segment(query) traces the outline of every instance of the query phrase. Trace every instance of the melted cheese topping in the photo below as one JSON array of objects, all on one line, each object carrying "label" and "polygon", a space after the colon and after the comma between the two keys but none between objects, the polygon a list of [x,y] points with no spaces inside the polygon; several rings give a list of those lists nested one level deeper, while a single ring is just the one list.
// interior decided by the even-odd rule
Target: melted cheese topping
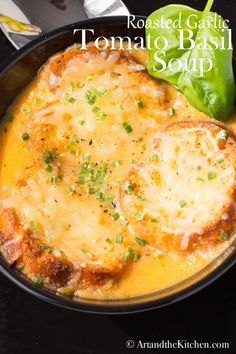
[{"label": "melted cheese topping", "polygon": [[[145,68],[130,57],[123,59],[118,51],[108,52],[102,51],[99,55],[88,52],[73,57],[60,77],[51,72],[49,62],[36,79],[15,102],[10,111],[14,118],[13,123],[5,122],[2,128],[2,144],[0,177],[1,195],[5,206],[14,208],[25,226],[34,230],[35,235],[57,252],[63,252],[75,265],[79,264],[85,267],[90,264],[114,269],[123,263],[122,257],[130,246],[141,258],[123,274],[122,279],[108,288],[90,289],[77,292],[81,296],[105,298],[119,298],[142,294],[167,287],[195,273],[215,258],[226,244],[208,254],[196,254],[188,258],[182,255],[163,254],[160,259],[152,254],[157,250],[138,245],[135,241],[133,232],[122,213],[119,203],[119,186],[136,163],[153,154],[153,144],[161,127],[175,121],[181,120],[190,115],[196,120],[207,120],[208,118],[188,105],[183,97],[167,84],[153,80],[144,72]],[[176,214],[176,199],[184,199],[191,191],[193,203],[197,203],[198,193],[192,193],[199,182],[183,191],[183,185],[188,186],[187,176],[180,184],[175,196],[168,194],[169,202],[162,206]],[[182,144],[178,137],[171,136],[175,143],[167,150],[168,139],[160,141],[163,145],[160,150],[167,164],[162,171],[167,183],[169,176],[164,172],[171,163],[174,149]],[[172,232],[187,232],[189,223],[200,217],[198,209],[194,214],[184,214],[173,228],[171,221],[167,220],[166,228],[171,228]],[[209,194],[206,186],[200,200],[206,202],[205,209],[210,213],[208,198]],[[194,156],[193,169],[199,163],[205,168],[205,158]],[[155,198],[156,188],[149,184],[147,190],[148,198]],[[227,176],[220,175],[214,186],[214,191],[218,190],[221,179],[230,176],[231,171],[227,169]],[[156,215],[156,203],[155,199],[150,205],[150,214]],[[151,170],[141,170],[142,179],[146,179]],[[206,142],[212,145],[212,155],[218,149],[210,139]],[[215,203],[222,199],[224,191],[213,198]],[[174,118],[170,116],[169,111],[173,106],[175,110]],[[180,153],[178,163],[181,174],[182,158]],[[118,236],[122,239],[122,243],[116,242]],[[26,139],[22,138],[24,133],[30,136]],[[187,216],[188,222],[182,222]]]},{"label": "melted cheese topping", "polygon": [[[135,194],[125,194],[122,201],[124,209],[134,218],[138,211],[142,212],[142,217],[149,217],[157,220],[157,234],[161,232],[183,236],[188,236],[192,234],[203,234],[210,225],[223,217],[230,217],[224,212],[232,203],[232,190],[235,183],[235,171],[234,167],[227,158],[227,152],[219,147],[215,136],[206,127],[182,128],[177,128],[158,135],[154,140],[155,147],[153,151],[154,161],[147,157],[145,161],[134,166],[133,173],[139,184],[139,191],[146,203],[137,203],[137,198]],[[134,229],[137,233],[136,223]]]}]

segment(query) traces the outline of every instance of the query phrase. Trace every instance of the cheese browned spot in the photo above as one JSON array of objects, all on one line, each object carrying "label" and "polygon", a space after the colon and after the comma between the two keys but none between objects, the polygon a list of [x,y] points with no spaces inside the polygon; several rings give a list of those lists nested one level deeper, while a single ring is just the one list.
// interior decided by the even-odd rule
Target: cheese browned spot
[{"label": "cheese browned spot", "polygon": [[[177,249],[182,250],[189,250],[221,242],[222,235],[229,236],[235,222],[235,201],[236,175],[235,171],[236,153],[236,142],[223,128],[211,123],[185,122],[169,125],[153,139],[153,159],[137,163],[131,170],[128,178],[120,190],[120,203],[125,216],[129,222],[133,233],[139,235],[148,240],[152,246],[162,247],[167,250]],[[127,193],[128,187],[131,183],[134,187],[132,193]]]}]

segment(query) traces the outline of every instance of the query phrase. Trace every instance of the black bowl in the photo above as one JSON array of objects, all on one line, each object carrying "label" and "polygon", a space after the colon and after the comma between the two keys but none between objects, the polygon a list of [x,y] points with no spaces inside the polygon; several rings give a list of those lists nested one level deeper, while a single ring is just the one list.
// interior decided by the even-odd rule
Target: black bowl
[{"label": "black bowl", "polygon": [[[236,261],[236,241],[229,248],[222,253],[219,257],[198,273],[171,287],[145,295],[119,300],[93,300],[81,298],[75,299],[68,296],[58,295],[54,292],[46,288],[36,286],[19,272],[8,265],[0,255],[0,271],[19,286],[37,297],[60,306],[70,309],[87,312],[110,314],[118,314],[143,311],[167,305],[189,296],[212,282],[232,266]],[[64,49],[76,42],[80,42],[80,34],[73,35],[74,29],[94,28],[94,35],[89,35],[87,39],[89,41],[93,40],[99,36],[128,36],[132,38],[139,36],[144,37],[144,29],[131,29],[127,30],[127,17],[107,17],[105,18],[98,18],[81,22],[66,26],[50,33],[34,41],[18,51],[10,60],[10,61],[0,68],[0,115],[3,115],[8,106],[16,96],[29,82],[35,75],[37,71],[46,60],[52,55],[58,51]],[[137,17],[138,21],[142,17]]]}]

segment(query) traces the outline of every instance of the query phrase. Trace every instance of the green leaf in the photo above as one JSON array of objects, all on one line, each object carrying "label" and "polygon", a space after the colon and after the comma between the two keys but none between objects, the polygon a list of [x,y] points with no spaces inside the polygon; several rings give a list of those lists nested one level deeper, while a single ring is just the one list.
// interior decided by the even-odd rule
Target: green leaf
[{"label": "green leaf", "polygon": [[[222,31],[221,27],[224,21],[221,16],[209,11],[214,0],[209,0],[204,11],[198,11],[190,7],[182,5],[169,5],[161,8],[150,15],[147,21],[150,25],[146,26],[146,41],[149,42],[148,49],[148,71],[153,77],[166,80],[175,86],[177,90],[181,91],[192,106],[211,117],[221,120],[226,120],[233,106],[235,95],[235,84],[232,66],[232,49],[230,46],[230,32],[228,28]],[[165,23],[176,21],[178,24],[176,29],[173,25],[168,28],[161,26],[161,28],[155,28],[155,21],[161,21],[162,17]],[[168,43],[165,49],[159,44],[160,50],[154,45],[158,37],[164,37]],[[202,61],[211,60],[213,67],[208,72]],[[212,21],[204,28],[200,28],[199,21]],[[180,49],[180,38],[181,32],[184,36],[183,45],[183,49]],[[188,38],[191,33],[194,44],[192,50],[190,47],[190,42]],[[225,49],[222,48],[222,40],[225,40]],[[214,23],[215,16],[217,25],[214,27]],[[169,65],[172,59],[172,69]],[[181,13],[181,18],[179,24],[178,20]],[[192,67],[196,62],[196,68]],[[207,49],[203,47],[204,42]],[[189,23],[186,21],[190,18]],[[197,24],[194,29],[194,24]]]}]

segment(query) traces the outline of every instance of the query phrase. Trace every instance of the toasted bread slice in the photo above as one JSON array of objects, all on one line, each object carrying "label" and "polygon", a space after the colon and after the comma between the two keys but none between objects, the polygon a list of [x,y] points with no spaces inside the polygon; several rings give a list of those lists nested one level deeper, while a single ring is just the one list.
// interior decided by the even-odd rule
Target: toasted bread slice
[{"label": "toasted bread slice", "polygon": [[127,180],[120,188],[120,204],[126,218],[129,222],[133,233],[147,240],[151,246],[173,251],[185,250],[189,251],[201,247],[205,247],[213,243],[217,243],[229,238],[235,223],[236,155],[236,144],[234,138],[224,129],[212,123],[194,121],[177,123],[168,126],[160,133],[156,137],[153,142],[153,159],[137,163],[131,170]]}]

